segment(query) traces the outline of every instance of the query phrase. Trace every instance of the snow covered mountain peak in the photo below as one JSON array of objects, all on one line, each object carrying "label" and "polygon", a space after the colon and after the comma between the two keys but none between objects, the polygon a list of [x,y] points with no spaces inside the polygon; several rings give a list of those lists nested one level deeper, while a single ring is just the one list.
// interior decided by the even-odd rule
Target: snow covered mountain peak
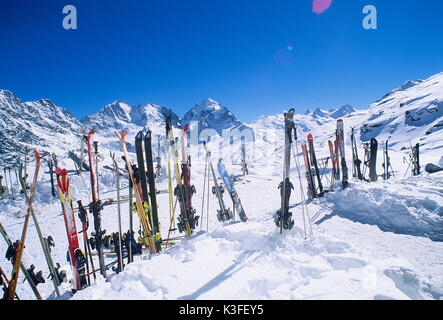
[{"label": "snow covered mountain peak", "polygon": [[194,121],[198,122],[199,132],[204,129],[209,128],[214,129],[218,134],[222,135],[222,130],[229,129],[238,128],[241,130],[245,128],[245,124],[238,120],[230,110],[216,101],[208,97],[199,104],[197,104],[192,108],[184,115],[183,122],[186,123],[190,123]]},{"label": "snow covered mountain peak", "polygon": [[345,105],[338,109],[336,109],[331,113],[329,114],[332,118],[337,119],[343,117],[352,113],[356,111],[356,108],[348,104]]},{"label": "snow covered mountain peak", "polygon": [[339,108],[332,108],[328,110],[324,110],[318,107],[314,110],[310,108],[308,108],[304,114],[305,116],[309,116],[317,119],[318,118],[330,117],[336,119],[347,115],[352,113],[357,110],[356,109],[356,108],[348,104],[345,105]]}]

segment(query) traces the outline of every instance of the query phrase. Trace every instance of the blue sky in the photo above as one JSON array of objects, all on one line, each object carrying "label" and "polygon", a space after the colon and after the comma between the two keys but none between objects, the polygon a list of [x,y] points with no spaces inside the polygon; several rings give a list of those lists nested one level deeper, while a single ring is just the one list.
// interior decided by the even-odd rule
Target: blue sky
[{"label": "blue sky", "polygon": [[[48,98],[68,109],[78,118],[96,111],[115,100],[121,100],[131,104],[151,102],[169,107],[181,115],[201,100],[210,97],[231,109],[241,121],[250,121],[262,114],[275,114],[294,106],[297,112],[303,112],[309,107],[333,108],[348,104],[363,108],[406,80],[428,77],[443,70],[443,9],[443,1],[381,0],[333,0],[328,10],[321,14],[312,13],[312,0],[299,1],[219,0],[104,1],[17,0],[0,2],[0,88],[11,90],[24,101]],[[68,4],[76,5],[78,18],[78,30],[64,30],[62,8]],[[366,30],[362,28],[363,8],[367,3],[377,7],[377,30]]]}]

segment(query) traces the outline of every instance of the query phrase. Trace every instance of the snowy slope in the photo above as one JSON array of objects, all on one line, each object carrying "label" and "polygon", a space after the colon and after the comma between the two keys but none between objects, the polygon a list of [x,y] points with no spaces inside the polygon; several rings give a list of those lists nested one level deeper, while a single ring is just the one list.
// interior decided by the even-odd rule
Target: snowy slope
[{"label": "snowy slope", "polygon": [[[371,183],[351,179],[349,188],[342,190],[337,182],[330,193],[307,204],[308,216],[302,214],[301,193],[306,191],[303,165],[300,180],[292,158],[291,180],[295,187],[290,200],[295,227],[283,236],[279,234],[273,217],[280,205],[280,197],[277,187],[281,179],[283,115],[262,116],[245,126],[253,129],[255,142],[247,142],[249,176],[239,178],[235,186],[250,220],[246,223],[234,222],[221,223],[216,219],[217,199],[209,194],[209,216],[207,212],[207,195],[203,201],[205,159],[201,156],[203,147],[190,146],[200,152],[192,154],[192,181],[197,191],[193,198],[193,205],[200,217],[200,223],[191,239],[178,240],[161,254],[136,256],[136,261],[118,275],[109,270],[107,283],[99,275],[93,286],[71,296],[69,284],[63,284],[62,299],[333,299],[442,299],[443,295],[443,172],[412,177],[403,160],[409,149],[409,141],[422,144],[421,165],[432,162],[442,165],[442,123],[443,77],[442,73],[425,80],[407,82],[364,109],[356,109],[350,106],[329,110],[316,109],[294,116],[299,142],[312,132],[318,160],[323,163],[329,155],[327,140],[334,137],[337,118],[341,117],[345,125],[346,154],[349,168],[351,156],[349,136],[351,127],[356,128],[359,156],[363,157],[361,144],[373,136],[382,141],[390,137],[391,159],[396,177]],[[129,150],[133,151],[134,137],[139,130],[151,129],[154,134],[162,137],[162,163],[166,163],[163,116],[165,108],[150,104],[131,106],[122,102],[115,102],[98,113],[76,122],[60,108],[63,121],[74,123],[73,131],[94,125],[99,129],[96,135],[100,148],[100,199],[116,198],[115,176],[102,166],[110,163],[109,151],[116,152],[120,164],[121,147],[113,131],[127,129]],[[34,203],[34,207],[44,235],[51,235],[57,244],[52,250],[53,260],[69,271],[66,259],[66,233],[58,199],[51,197],[48,175],[41,172]],[[12,117],[12,108],[34,108],[36,103],[23,103],[9,92],[2,91],[2,128],[15,124],[24,126],[33,113],[36,124],[28,125],[52,146],[56,142],[39,132],[44,126],[67,127],[52,120],[56,108],[46,101],[29,115]],[[13,240],[21,236],[26,204],[13,178],[14,195],[7,195],[0,202],[0,220]],[[219,104],[208,100],[197,106],[185,119],[209,122],[213,120],[214,130],[242,127]],[[23,259],[25,266],[33,264],[47,276],[48,272],[32,220],[29,227]],[[167,193],[158,196],[162,238],[167,238],[170,218]],[[105,207],[102,214],[102,223],[108,234],[118,230],[116,205]],[[71,175],[72,199],[88,203],[90,196],[78,175]],[[225,161],[228,171],[236,177],[241,173],[238,157],[239,145],[231,145],[232,153],[224,152],[233,161]],[[55,299],[52,283],[48,281],[38,287],[44,298]],[[19,283],[17,292],[21,299],[35,299],[28,285]],[[212,161],[216,163],[220,146],[226,146],[217,139],[211,139]],[[79,136],[63,131],[66,143],[78,149]],[[128,202],[122,205],[123,231],[129,227]],[[157,182],[158,190],[168,190],[165,165],[162,176]],[[11,271],[10,262],[0,258],[0,265],[8,275]],[[330,169],[326,169],[322,184],[329,188]],[[122,178],[122,196],[128,193],[127,180]],[[61,157],[64,166],[72,169],[72,162]],[[106,262],[116,261],[115,255],[107,253]],[[226,122],[214,120],[218,111],[223,119],[232,119]],[[232,209],[232,203],[225,192],[225,204]],[[55,153],[66,154],[69,149],[60,147]],[[5,243],[0,239],[0,252],[6,252]],[[28,173],[32,177],[33,161],[31,156]],[[381,172],[381,154],[376,169]],[[176,127],[173,133],[177,136],[181,133]],[[46,150],[37,140],[38,149]],[[91,214],[89,233],[93,230]],[[134,215],[135,228],[139,219]],[[171,237],[181,236],[176,231]]]}]

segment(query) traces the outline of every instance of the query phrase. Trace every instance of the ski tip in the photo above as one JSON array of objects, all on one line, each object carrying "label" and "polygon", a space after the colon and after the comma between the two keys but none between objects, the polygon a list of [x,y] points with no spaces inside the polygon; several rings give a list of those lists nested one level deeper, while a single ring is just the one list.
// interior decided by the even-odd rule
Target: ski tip
[{"label": "ski tip", "polygon": [[123,130],[121,134],[116,131],[113,132],[117,135],[116,136],[121,140],[124,140],[126,132],[126,130]]},{"label": "ski tip", "polygon": [[66,169],[64,169],[66,168],[62,169],[58,167],[56,167],[56,174],[62,176],[66,176],[68,173]]},{"label": "ski tip", "polygon": [[135,140],[140,141],[142,140],[143,136],[143,131],[139,131],[136,136],[135,139]]},{"label": "ski tip", "polygon": [[34,149],[34,154],[37,162],[41,161],[40,160],[40,156],[37,150],[38,149]]},{"label": "ski tip", "polygon": [[187,133],[187,132],[189,128],[189,124],[186,124],[183,129],[186,133]]}]

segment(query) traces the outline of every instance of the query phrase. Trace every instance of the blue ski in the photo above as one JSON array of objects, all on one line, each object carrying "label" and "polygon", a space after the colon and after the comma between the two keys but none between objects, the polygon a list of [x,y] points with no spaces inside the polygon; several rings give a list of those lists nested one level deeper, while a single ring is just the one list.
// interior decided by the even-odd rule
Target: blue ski
[{"label": "blue ski", "polygon": [[223,159],[220,159],[217,166],[220,175],[229,193],[234,204],[234,206],[240,218],[245,223],[248,219],[246,215],[242,206],[241,201],[234,187],[231,179],[228,173],[227,172],[222,160]]}]

